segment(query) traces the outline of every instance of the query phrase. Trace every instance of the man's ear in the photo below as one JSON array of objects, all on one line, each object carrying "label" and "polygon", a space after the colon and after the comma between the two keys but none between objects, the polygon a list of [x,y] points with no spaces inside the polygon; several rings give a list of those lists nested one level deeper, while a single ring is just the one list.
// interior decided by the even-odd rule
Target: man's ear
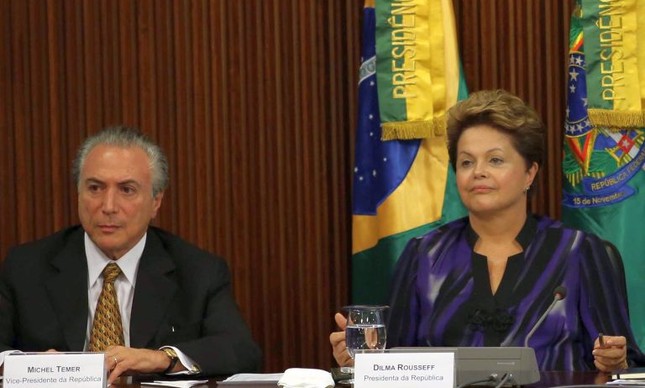
[{"label": "man's ear", "polygon": [[161,205],[163,199],[164,193],[163,191],[159,193],[153,198],[153,213],[151,218],[155,218]]}]

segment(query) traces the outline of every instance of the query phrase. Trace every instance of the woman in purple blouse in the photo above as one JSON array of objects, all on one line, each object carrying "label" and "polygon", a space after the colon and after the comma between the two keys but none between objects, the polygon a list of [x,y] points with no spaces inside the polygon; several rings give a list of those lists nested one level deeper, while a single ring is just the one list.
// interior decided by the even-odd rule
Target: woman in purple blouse
[{"label": "woman in purple blouse", "polygon": [[[458,220],[410,241],[398,262],[392,284],[388,328],[388,346],[529,346],[535,349],[540,370],[591,370],[611,371],[643,363],[644,359],[630,330],[622,260],[615,247],[593,235],[565,227],[560,222],[527,214],[527,199],[544,155],[544,127],[536,112],[520,99],[503,90],[478,92],[451,108],[448,119],[448,146],[460,196],[469,213],[468,217]],[[341,365],[352,362],[343,354],[344,340],[341,331],[330,335],[335,358]],[[604,345],[597,337],[604,332]]]}]

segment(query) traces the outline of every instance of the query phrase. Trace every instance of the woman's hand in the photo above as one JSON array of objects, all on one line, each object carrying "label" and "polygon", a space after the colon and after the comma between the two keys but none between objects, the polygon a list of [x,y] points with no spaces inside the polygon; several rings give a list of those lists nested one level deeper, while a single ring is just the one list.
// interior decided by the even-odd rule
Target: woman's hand
[{"label": "woman's hand", "polygon": [[599,339],[596,339],[592,353],[594,357],[594,363],[598,370],[605,372],[611,372],[617,370],[628,368],[627,357],[627,347],[626,338],[623,336],[603,336],[604,341],[604,345],[601,345]]},{"label": "woman's hand", "polygon": [[348,355],[345,339],[345,329],[347,320],[341,313],[336,313],[334,318],[338,327],[339,327],[340,331],[334,332],[330,334],[330,341],[332,348],[334,357],[339,366],[353,366],[353,359]]}]

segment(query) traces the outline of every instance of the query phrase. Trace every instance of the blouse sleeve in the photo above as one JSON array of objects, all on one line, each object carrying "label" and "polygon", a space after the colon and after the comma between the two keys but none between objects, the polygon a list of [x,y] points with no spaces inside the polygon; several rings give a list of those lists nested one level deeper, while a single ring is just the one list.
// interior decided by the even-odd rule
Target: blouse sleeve
[{"label": "blouse sleeve", "polygon": [[390,288],[390,306],[387,323],[387,342],[388,348],[400,346],[415,346],[414,340],[417,329],[418,303],[417,295],[415,291],[419,254],[419,249],[421,238],[415,238],[410,240],[400,257],[396,265]]},{"label": "blouse sleeve", "polygon": [[581,315],[585,329],[590,339],[589,358],[593,347],[593,342],[600,332],[608,335],[625,336],[627,340],[628,352],[627,357],[630,366],[636,366],[645,365],[645,357],[639,348],[632,332],[630,325],[624,269],[620,254],[613,244],[593,236],[586,236],[582,252],[584,259],[581,265]]}]

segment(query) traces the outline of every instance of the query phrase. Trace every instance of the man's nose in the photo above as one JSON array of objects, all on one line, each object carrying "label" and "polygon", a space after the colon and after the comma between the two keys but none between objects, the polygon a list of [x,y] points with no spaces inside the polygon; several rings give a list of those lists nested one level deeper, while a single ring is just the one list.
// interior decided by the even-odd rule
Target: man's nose
[{"label": "man's nose", "polygon": [[118,207],[117,208],[118,201],[117,194],[116,190],[112,189],[108,189],[105,193],[103,200],[103,204],[102,211],[105,213],[113,213],[117,211]]}]

